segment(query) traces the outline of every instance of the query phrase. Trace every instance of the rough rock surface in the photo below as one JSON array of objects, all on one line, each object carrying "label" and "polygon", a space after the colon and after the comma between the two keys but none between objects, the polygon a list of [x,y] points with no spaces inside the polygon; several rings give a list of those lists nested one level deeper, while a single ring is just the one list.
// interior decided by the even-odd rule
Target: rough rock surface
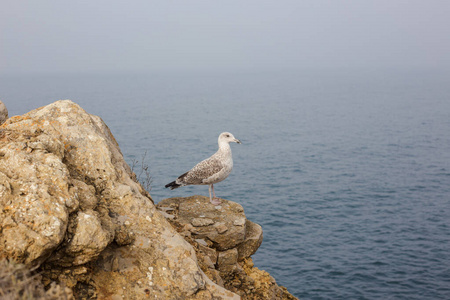
[{"label": "rough rock surface", "polygon": [[[52,280],[64,283],[72,289],[77,299],[237,299],[240,297],[218,285],[208,278],[200,267],[193,247],[185,241],[156,209],[149,195],[135,179],[129,167],[125,162],[117,143],[106,125],[99,117],[88,114],[76,104],[68,100],[56,102],[23,115],[9,118],[0,127],[0,258],[5,257],[27,265],[39,266],[45,283],[50,284]],[[232,246],[223,241],[219,241],[226,248]],[[236,241],[244,238],[236,234]]]},{"label": "rough rock surface", "polygon": [[296,299],[284,287],[278,286],[274,278],[267,273],[254,267],[250,256],[254,254],[262,243],[263,235],[261,226],[246,219],[242,206],[234,202],[222,199],[222,204],[218,206],[211,205],[208,197],[200,196],[193,196],[185,198],[171,198],[165,199],[158,203],[157,207],[181,235],[192,245],[196,251],[200,266],[206,275],[217,284],[240,295],[244,299]]},{"label": "rough rock surface", "polygon": [[1,100],[0,103],[0,125],[4,123],[8,117],[8,111],[5,105]]}]

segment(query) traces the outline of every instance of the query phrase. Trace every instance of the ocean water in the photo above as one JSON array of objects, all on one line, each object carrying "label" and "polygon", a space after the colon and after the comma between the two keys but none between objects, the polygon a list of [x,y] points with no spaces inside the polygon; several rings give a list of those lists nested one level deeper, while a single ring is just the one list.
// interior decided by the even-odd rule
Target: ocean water
[{"label": "ocean water", "polygon": [[18,115],[60,99],[72,99],[90,113],[101,116],[115,136],[127,161],[140,160],[145,152],[153,182],[150,192],[156,202],[171,196],[208,195],[208,186],[185,187],[172,191],[165,189],[164,185],[216,151],[218,133],[229,131],[242,141],[242,145],[232,144],[234,167],[230,177],[215,186],[217,196],[242,204],[249,219],[263,226],[264,242],[253,258],[259,268],[266,270],[292,293],[302,299],[450,299],[450,72],[425,70],[314,70],[294,72],[163,73],[141,74],[77,74],[0,76],[0,98],[7,106],[11,115]]}]

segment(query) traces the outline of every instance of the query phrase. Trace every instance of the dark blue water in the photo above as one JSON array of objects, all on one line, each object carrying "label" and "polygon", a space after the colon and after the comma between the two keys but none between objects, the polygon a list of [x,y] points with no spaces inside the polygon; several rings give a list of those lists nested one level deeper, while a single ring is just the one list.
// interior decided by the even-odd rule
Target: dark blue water
[{"label": "dark blue water", "polygon": [[253,258],[257,266],[268,271],[294,294],[303,299],[450,299],[450,73],[434,71],[391,71],[318,71],[259,73],[96,74],[47,76],[4,76],[0,78],[0,99],[6,103],[11,115],[21,114],[59,99],[70,99],[78,103],[89,112],[101,116],[112,130],[127,161],[139,159],[145,151],[153,180],[151,193],[156,202],[171,196],[208,195],[207,187],[187,187],[172,191],[162,187],[216,150],[219,132],[229,131],[242,141],[242,145],[232,145],[235,167],[229,178],[215,187],[218,196],[241,203],[250,219],[262,225],[264,232],[264,242]]}]

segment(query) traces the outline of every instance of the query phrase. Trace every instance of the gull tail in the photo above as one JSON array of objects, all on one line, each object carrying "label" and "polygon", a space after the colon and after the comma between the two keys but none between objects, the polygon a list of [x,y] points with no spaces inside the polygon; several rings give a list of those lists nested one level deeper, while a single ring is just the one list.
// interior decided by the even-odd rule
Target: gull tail
[{"label": "gull tail", "polygon": [[173,182],[171,182],[165,185],[165,188],[170,188],[172,190],[177,188],[181,186],[181,184],[177,184],[174,180]]},{"label": "gull tail", "polygon": [[[185,186],[186,184],[187,183],[183,182],[183,178],[189,173],[187,172],[179,176],[176,180],[169,183],[165,185],[165,188],[169,188],[169,186],[171,190],[175,189],[181,186]],[[176,183],[179,182],[181,183]]]}]

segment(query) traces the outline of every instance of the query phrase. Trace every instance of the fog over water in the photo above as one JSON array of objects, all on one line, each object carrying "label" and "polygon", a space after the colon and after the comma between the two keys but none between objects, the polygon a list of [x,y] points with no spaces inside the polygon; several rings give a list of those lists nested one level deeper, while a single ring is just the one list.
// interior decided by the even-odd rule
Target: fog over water
[{"label": "fog over water", "polygon": [[390,68],[395,67],[450,68],[450,36],[447,31],[450,26],[450,1],[416,1],[322,1],[228,1],[219,3],[208,1],[104,1],[5,1],[0,12],[0,73],[27,72],[149,71],[162,70],[232,70],[326,68]]}]

